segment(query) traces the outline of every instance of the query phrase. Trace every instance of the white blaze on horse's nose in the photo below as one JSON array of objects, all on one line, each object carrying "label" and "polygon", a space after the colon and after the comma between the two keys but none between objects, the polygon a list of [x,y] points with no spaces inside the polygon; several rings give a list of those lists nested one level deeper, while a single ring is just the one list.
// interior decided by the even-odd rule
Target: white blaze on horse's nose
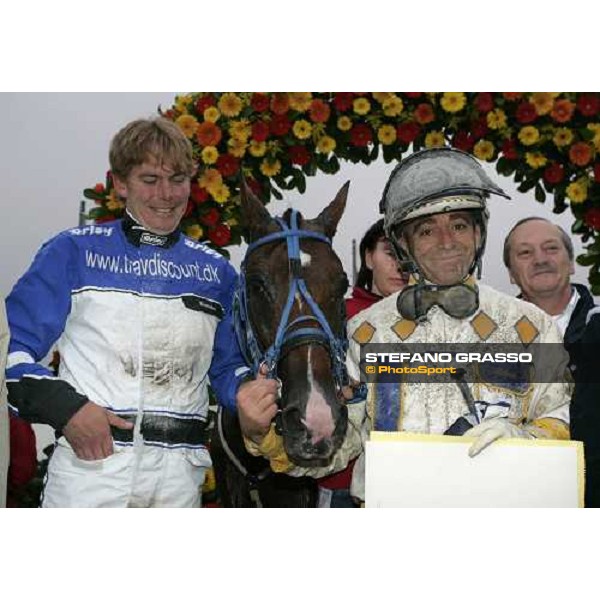
[{"label": "white blaze on horse's nose", "polygon": [[312,258],[311,258],[310,254],[306,253],[302,250],[300,253],[300,259],[301,265],[302,267],[306,267],[310,265],[311,263]]},{"label": "white blaze on horse's nose", "polygon": [[335,426],[332,411],[321,391],[317,386],[312,374],[311,365],[311,349],[309,346],[307,363],[308,370],[309,396],[306,409],[306,418],[301,420],[311,435],[311,443],[316,444],[323,439],[328,439],[332,436]]}]

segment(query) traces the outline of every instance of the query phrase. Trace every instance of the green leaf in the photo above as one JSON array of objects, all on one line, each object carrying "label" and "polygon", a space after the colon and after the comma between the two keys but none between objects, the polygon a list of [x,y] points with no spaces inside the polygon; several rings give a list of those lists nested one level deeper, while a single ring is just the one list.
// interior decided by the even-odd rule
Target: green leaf
[{"label": "green leaf", "polygon": [[543,188],[540,184],[541,183],[536,183],[535,186],[535,200],[541,203],[544,203],[546,198],[546,194]]}]

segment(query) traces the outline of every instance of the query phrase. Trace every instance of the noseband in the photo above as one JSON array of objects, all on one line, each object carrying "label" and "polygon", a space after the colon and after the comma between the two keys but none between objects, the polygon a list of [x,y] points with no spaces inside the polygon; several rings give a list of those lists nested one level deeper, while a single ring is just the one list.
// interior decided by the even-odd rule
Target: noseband
[{"label": "noseband", "polygon": [[[348,344],[346,336],[346,323],[344,318],[342,336],[335,336],[325,316],[311,295],[301,274],[300,239],[314,239],[332,245],[331,240],[324,234],[298,228],[298,211],[292,209],[289,227],[282,218],[275,218],[281,230],[265,236],[250,244],[240,270],[240,281],[234,298],[233,309],[235,329],[238,341],[247,361],[256,374],[263,363],[268,367],[268,378],[277,378],[277,365],[281,357],[294,348],[317,343],[326,347],[330,355],[334,378],[338,391],[349,382],[345,364],[345,357]],[[249,318],[247,300],[246,273],[246,262],[249,256],[256,248],[284,239],[287,245],[288,261],[290,280],[288,295],[272,345],[265,350],[261,349]],[[297,294],[309,305],[313,315],[301,315],[290,322],[291,311]]]}]

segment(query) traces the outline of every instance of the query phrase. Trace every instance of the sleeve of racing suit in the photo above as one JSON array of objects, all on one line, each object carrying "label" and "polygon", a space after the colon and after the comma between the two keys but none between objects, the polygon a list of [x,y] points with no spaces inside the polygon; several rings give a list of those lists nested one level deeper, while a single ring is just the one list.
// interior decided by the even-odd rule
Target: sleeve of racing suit
[{"label": "sleeve of racing suit", "polygon": [[236,403],[236,394],[241,383],[252,375],[251,370],[247,365],[240,350],[234,327],[232,308],[233,293],[237,284],[237,275],[231,266],[228,273],[228,279],[225,289],[223,304],[226,310],[225,315],[217,327],[214,341],[212,362],[209,371],[209,378],[218,401],[227,409],[235,412],[237,410]]},{"label": "sleeve of racing suit", "polygon": [[537,375],[532,399],[529,405],[525,422],[520,426],[534,438],[558,439],[568,440],[570,436],[569,431],[569,407],[573,386],[568,367],[569,356],[564,348],[562,337],[554,322],[547,317],[545,326],[541,333],[539,346],[543,348],[544,344],[552,344],[550,352],[544,352],[544,361],[541,367],[544,373]]},{"label": "sleeve of racing suit", "polygon": [[62,333],[71,308],[71,291],[75,285],[76,275],[74,256],[76,247],[66,234],[61,234],[42,246],[29,269],[18,281],[6,300],[7,315],[11,334],[6,375],[10,408],[27,421],[48,424],[60,431],[75,412],[89,400],[80,394],[68,383],[56,377],[45,367],[39,363],[48,353]]}]

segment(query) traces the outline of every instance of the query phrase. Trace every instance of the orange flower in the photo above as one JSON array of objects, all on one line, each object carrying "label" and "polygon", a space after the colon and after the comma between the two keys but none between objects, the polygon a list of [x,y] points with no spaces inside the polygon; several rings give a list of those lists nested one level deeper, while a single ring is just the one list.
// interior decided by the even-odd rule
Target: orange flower
[{"label": "orange flower", "polygon": [[199,124],[196,131],[196,138],[199,144],[204,147],[209,146],[217,146],[222,137],[222,131],[214,122],[206,121]]},{"label": "orange flower", "polygon": [[312,101],[309,111],[309,115],[311,119],[314,123],[322,123],[327,122],[330,116],[331,111],[329,105],[322,100],[316,99]]},{"label": "orange flower", "polygon": [[569,158],[572,163],[579,166],[586,166],[591,161],[592,157],[592,149],[588,143],[584,142],[577,142],[570,147],[569,154]]},{"label": "orange flower", "polygon": [[433,109],[431,105],[427,103],[420,103],[416,108],[413,113],[415,121],[422,125],[429,123],[433,121],[435,117]]},{"label": "orange flower", "polygon": [[509,101],[513,101],[518,99],[522,96],[522,92],[503,92],[502,95],[505,99]]},{"label": "orange flower", "polygon": [[271,103],[271,109],[275,115],[282,115],[289,111],[289,99],[287,93],[283,92],[284,93],[275,93],[272,98]]},{"label": "orange flower", "polygon": [[553,108],[551,112],[551,116],[556,122],[563,123],[568,122],[571,118],[575,108],[575,104],[569,100],[563,99],[555,102]]}]

